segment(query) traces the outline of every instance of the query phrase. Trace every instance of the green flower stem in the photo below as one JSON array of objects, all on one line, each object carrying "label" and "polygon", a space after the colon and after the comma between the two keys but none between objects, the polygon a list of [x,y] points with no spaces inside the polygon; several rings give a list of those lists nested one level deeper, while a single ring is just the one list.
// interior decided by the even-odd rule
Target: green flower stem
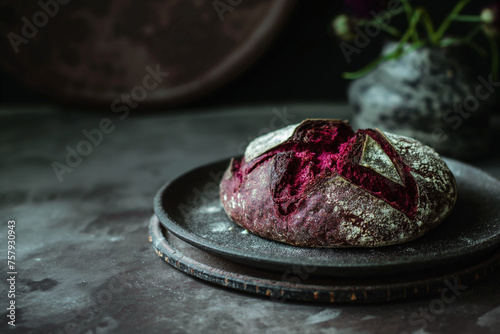
[{"label": "green flower stem", "polygon": [[469,32],[464,39],[465,42],[471,41],[477,34],[483,30],[483,29],[482,25],[477,25],[474,29]]},{"label": "green flower stem", "polygon": [[419,43],[413,44],[404,51],[398,48],[392,53],[378,58],[361,70],[356,72],[347,72],[343,73],[343,78],[351,80],[357,79],[365,75],[372,70],[378,66],[379,64],[389,60],[394,60],[399,58],[404,55],[413,51],[425,45],[424,41]]},{"label": "green flower stem", "polygon": [[421,18],[423,11],[422,9],[417,9],[413,14],[412,19],[411,17],[409,28],[408,30],[403,37],[400,42],[400,46],[402,50],[403,47],[405,43],[406,44],[411,36],[414,36],[417,26]]},{"label": "green flower stem", "polygon": [[[399,38],[402,36],[402,33],[396,28],[390,25],[385,23],[384,20],[381,15],[375,17],[371,20],[365,19],[359,20],[357,23],[358,26],[363,26],[373,21],[379,23],[381,29],[394,37]],[[399,15],[404,12],[403,8],[399,8],[393,13],[392,17]]]},{"label": "green flower stem", "polygon": [[469,22],[477,23],[482,22],[481,17],[476,15],[455,15],[453,18],[454,21]]},{"label": "green flower stem", "polygon": [[343,74],[343,78],[351,80],[357,79],[363,76],[375,68],[380,64],[385,61],[392,59],[396,59],[397,53],[396,55],[396,51],[400,51],[401,50],[397,50],[392,53],[388,55],[382,56],[384,57],[379,57],[360,70],[355,72],[344,72]]},{"label": "green flower stem", "polygon": [[382,62],[394,59],[397,59],[406,53],[414,50],[419,48],[425,44],[419,41],[403,52],[404,47],[408,42],[409,39],[413,36],[417,26],[420,20],[423,10],[419,9],[414,12],[413,16],[410,21],[410,25],[408,30],[402,38],[396,48],[392,53],[379,57],[360,70],[355,72],[346,72],[342,74],[345,79],[356,79],[361,77],[378,66]]},{"label": "green flower stem", "polygon": [[488,52],[485,49],[475,42],[471,40],[467,41],[464,41],[465,44],[470,46],[473,49],[481,56],[485,58],[489,57],[488,56]]},{"label": "green flower stem", "polygon": [[445,38],[447,39],[443,39],[439,44],[439,46],[444,48],[445,47],[453,46],[458,45],[462,43],[462,40],[458,38]]},{"label": "green flower stem", "polygon": [[462,0],[457,3],[457,4],[452,11],[446,18],[441,25],[435,34],[433,39],[434,41],[438,41],[442,39],[443,35],[444,35],[456,16],[460,13],[463,9],[471,0]]},{"label": "green flower stem", "polygon": [[493,79],[493,80],[497,81],[498,77],[499,65],[499,49],[496,38],[492,36],[487,35],[488,39],[490,43],[491,51],[491,59],[492,63],[491,64],[491,68]]},{"label": "green flower stem", "polygon": [[[429,43],[438,47],[446,47],[464,44],[469,46],[473,49],[480,55],[484,57],[488,57],[488,52],[473,40],[483,27],[481,17],[476,15],[460,15],[462,11],[472,0],[459,0],[451,12],[444,20],[437,30],[428,12],[425,8],[421,7],[414,9],[410,3],[411,0],[400,0],[403,6],[395,16],[405,11],[408,21],[408,29],[400,40],[394,51],[386,55],[380,56],[362,69],[355,72],[347,72],[343,73],[343,77],[347,79],[356,79],[362,77],[383,62],[400,58],[404,54],[411,52]],[[443,38],[450,26],[454,21],[474,23],[479,23],[463,38]],[[487,36],[490,44],[491,52],[491,70],[494,80],[498,80],[500,65],[500,49],[499,42],[494,36]],[[382,30],[396,37],[401,36],[401,33],[395,28],[385,23],[381,16],[373,19],[380,24]],[[428,40],[421,41],[417,28],[418,24],[422,24],[428,36]],[[359,24],[366,24],[370,20],[364,20]],[[408,43],[411,38],[412,43]]]},{"label": "green flower stem", "polygon": [[[403,5],[404,10],[406,14],[409,26],[410,26],[415,13],[413,8],[410,3],[409,0],[400,0]],[[414,30],[411,37],[412,37],[413,41],[416,42],[420,41],[417,30]]]},{"label": "green flower stem", "polygon": [[432,44],[437,45],[438,41],[434,39],[435,31],[434,23],[433,22],[426,8],[419,8],[422,12],[422,16],[423,24],[426,29],[428,37],[428,38]]},{"label": "green flower stem", "polygon": [[476,51],[480,56],[484,57],[488,57],[488,52],[482,47],[473,41],[465,39],[455,38],[445,38],[439,43],[439,47],[443,47],[441,48],[452,46],[463,45],[467,45]]},{"label": "green flower stem", "polygon": [[411,24],[411,21],[414,14],[413,8],[408,0],[402,0],[400,1],[403,5],[403,7],[407,17],[408,23],[409,24]]},{"label": "green flower stem", "polygon": [[[396,28],[390,25],[385,23],[382,17],[383,16],[378,16],[374,18],[374,21],[380,24],[382,30],[388,33],[393,36],[398,38],[402,36],[401,32]],[[393,17],[403,13],[403,9],[399,8],[392,16]]]},{"label": "green flower stem", "polygon": [[401,37],[401,32],[397,29],[391,26],[387,25],[381,25],[381,29],[394,37],[399,38]]}]

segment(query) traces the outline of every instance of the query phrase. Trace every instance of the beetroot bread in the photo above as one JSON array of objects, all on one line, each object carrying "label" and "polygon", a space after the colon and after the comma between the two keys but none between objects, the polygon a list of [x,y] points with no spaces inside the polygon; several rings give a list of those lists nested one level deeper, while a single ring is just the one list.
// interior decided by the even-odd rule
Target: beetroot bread
[{"label": "beetroot bread", "polygon": [[354,132],[348,123],[340,120],[307,120],[299,124],[290,126],[255,139],[247,148],[243,160],[232,159],[222,179],[220,186],[220,198],[226,212],[233,221],[249,231],[262,237],[298,246],[313,247],[375,247],[403,243],[419,237],[439,224],[451,211],[455,203],[457,194],[455,179],[445,163],[435,151],[415,140],[370,129]]}]

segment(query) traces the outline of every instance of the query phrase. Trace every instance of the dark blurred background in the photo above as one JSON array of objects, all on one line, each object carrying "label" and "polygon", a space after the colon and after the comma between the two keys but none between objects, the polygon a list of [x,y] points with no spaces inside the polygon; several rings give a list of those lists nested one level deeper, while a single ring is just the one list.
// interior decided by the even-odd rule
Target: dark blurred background
[{"label": "dark blurred background", "polygon": [[[314,0],[316,1],[299,1],[294,9],[270,46],[265,49],[262,56],[247,69],[227,83],[205,96],[182,102],[179,106],[215,106],[231,104],[253,104],[274,101],[345,101],[348,81],[342,79],[342,72],[359,68],[375,57],[380,51],[384,38],[380,37],[372,40],[369,46],[358,55],[354,55],[352,64],[347,64],[339,46],[339,42],[332,35],[328,28],[333,17],[343,10],[343,1]],[[56,95],[49,97],[37,88],[29,88],[15,71],[5,71],[5,65],[0,71],[0,104],[43,104],[60,102]],[[431,9],[431,14],[439,23],[451,6],[451,1],[420,1]],[[470,52],[468,62],[474,72],[487,73],[489,63]],[[476,13],[490,1],[475,1],[467,7],[467,13]],[[13,19],[7,17],[10,3],[2,9],[4,16],[0,15],[0,20]],[[462,34],[468,30],[465,26],[460,30],[452,32]],[[36,54],[30,53],[34,63],[38,58]],[[153,106],[157,109],[163,109],[162,104]],[[77,2],[66,5],[72,7]],[[46,33],[47,29],[39,33]],[[51,82],[49,76],[46,81]]]}]

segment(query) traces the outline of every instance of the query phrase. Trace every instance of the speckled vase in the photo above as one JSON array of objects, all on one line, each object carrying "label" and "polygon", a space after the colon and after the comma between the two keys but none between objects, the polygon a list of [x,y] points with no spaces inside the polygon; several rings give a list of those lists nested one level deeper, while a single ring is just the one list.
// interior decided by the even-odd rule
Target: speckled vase
[{"label": "speckled vase", "polygon": [[[491,83],[491,78],[470,75],[468,68],[456,55],[457,49],[423,47],[406,53],[399,59],[384,62],[368,74],[352,83],[348,91],[348,98],[355,111],[354,126],[360,128],[378,128],[382,130],[414,138],[434,148],[443,155],[455,158],[468,160],[479,158],[488,152],[490,140],[489,114],[495,88]],[[387,43],[383,50],[383,55],[395,51],[396,43]]]}]

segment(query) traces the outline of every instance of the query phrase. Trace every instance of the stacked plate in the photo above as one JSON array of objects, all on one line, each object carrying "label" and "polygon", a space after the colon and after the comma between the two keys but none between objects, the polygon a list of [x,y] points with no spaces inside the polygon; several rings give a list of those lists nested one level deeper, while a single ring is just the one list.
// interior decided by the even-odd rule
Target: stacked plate
[{"label": "stacked plate", "polygon": [[328,302],[363,302],[386,301],[437,294],[447,288],[469,285],[500,267],[500,182],[476,168],[457,161],[445,159],[454,174],[458,184],[459,196],[453,213],[438,227],[417,240],[400,245],[378,248],[328,249],[297,247],[265,239],[247,232],[232,222],[225,213],[219,200],[218,183],[229,161],[222,161],[198,168],[179,177],[165,185],[158,193],[155,199],[155,214],[150,223],[150,239],[156,252],[171,265],[193,276],[231,288],[264,295],[281,300],[287,299]]}]

